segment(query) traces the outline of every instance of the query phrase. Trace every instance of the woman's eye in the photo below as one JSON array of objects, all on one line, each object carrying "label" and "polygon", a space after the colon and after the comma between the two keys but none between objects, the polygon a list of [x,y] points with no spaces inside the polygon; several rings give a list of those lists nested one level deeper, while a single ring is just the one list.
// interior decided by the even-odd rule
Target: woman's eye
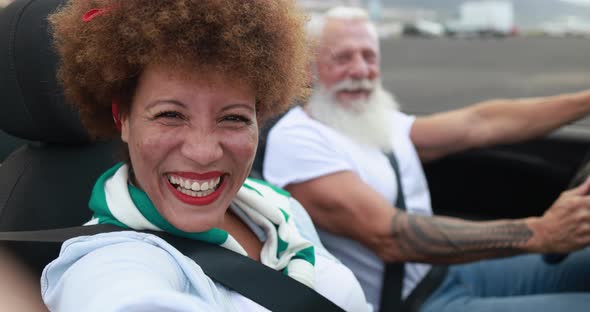
[{"label": "woman's eye", "polygon": [[222,121],[226,121],[234,123],[243,123],[247,125],[249,125],[252,123],[251,119],[248,118],[244,116],[238,115],[227,115],[229,116],[224,116],[222,119]]},{"label": "woman's eye", "polygon": [[161,112],[155,115],[155,119],[163,118],[170,119],[178,118],[182,118],[182,116],[180,113],[173,111],[163,111],[165,112]]}]

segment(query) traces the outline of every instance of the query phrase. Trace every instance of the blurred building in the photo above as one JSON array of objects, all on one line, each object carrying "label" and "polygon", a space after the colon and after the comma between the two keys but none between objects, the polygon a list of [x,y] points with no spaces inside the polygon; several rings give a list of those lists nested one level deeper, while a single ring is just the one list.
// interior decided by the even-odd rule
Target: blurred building
[{"label": "blurred building", "polygon": [[[376,23],[380,37],[383,38],[400,36],[408,25],[424,25],[430,21],[433,22],[438,20],[438,13],[432,10],[417,8],[403,8],[385,7],[382,0],[298,0],[299,4],[312,15],[327,11],[331,8],[338,6],[346,6],[361,7],[365,8],[370,15],[372,20]],[[431,28],[434,23],[428,24]]]},{"label": "blurred building", "polygon": [[573,36],[580,37],[590,37],[590,21],[584,19],[577,16],[560,16],[544,23],[540,25],[540,30],[545,34],[550,36],[561,37]]},{"label": "blurred building", "polygon": [[439,20],[439,16],[437,12],[433,10],[418,8],[399,8],[389,7],[387,8],[382,8],[378,25],[380,36],[384,38],[391,37],[395,37],[403,35],[415,35],[433,37],[443,36],[444,30],[441,24],[437,22]]},{"label": "blurred building", "polygon": [[459,19],[447,21],[446,26],[447,30],[452,34],[459,36],[480,36],[484,35],[505,36],[514,35],[516,30],[514,6],[512,2],[504,0],[500,1],[468,1],[460,5],[459,10]]}]

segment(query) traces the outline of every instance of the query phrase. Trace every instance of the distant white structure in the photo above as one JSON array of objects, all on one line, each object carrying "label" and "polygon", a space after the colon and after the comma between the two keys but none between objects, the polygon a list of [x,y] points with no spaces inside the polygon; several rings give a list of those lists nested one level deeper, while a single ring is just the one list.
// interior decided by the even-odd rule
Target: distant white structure
[{"label": "distant white structure", "polygon": [[423,36],[432,37],[441,37],[445,35],[445,29],[443,25],[439,23],[428,20],[418,20],[413,24],[417,31],[419,31]]},{"label": "distant white structure", "polygon": [[442,35],[444,33],[444,29],[441,24],[436,22],[440,18],[437,12],[433,10],[418,8],[406,8],[384,7],[381,10],[379,22],[377,23],[380,37],[384,38],[401,36],[408,27],[410,25],[425,35],[435,37]]},{"label": "distant white structure", "polygon": [[462,4],[459,9],[460,17],[458,20],[454,20],[447,22],[446,26],[448,31],[452,34],[461,35],[483,35],[487,34],[504,36],[513,34],[515,27],[515,20],[514,7],[511,1],[470,1]]},{"label": "distant white structure", "polygon": [[381,0],[298,0],[298,4],[308,12],[312,16],[323,13],[332,8],[340,6],[359,7],[366,9],[371,19],[377,27],[377,31],[380,38],[398,37],[402,35],[407,25],[413,25],[422,33],[431,37],[436,37],[444,34],[444,27],[440,24],[435,22],[438,18],[437,11],[418,8],[400,8],[384,7]]},{"label": "distant white structure", "polygon": [[576,16],[564,16],[551,21],[544,23],[540,26],[543,33],[551,36],[562,37],[571,36],[590,37],[590,23],[586,20]]}]

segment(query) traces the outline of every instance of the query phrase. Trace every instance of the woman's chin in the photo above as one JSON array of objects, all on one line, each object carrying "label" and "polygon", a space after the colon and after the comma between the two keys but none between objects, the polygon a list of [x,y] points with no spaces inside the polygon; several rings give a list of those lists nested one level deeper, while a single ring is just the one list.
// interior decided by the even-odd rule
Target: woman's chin
[{"label": "woman's chin", "polygon": [[183,215],[175,214],[174,216],[166,217],[164,214],[164,218],[172,225],[176,228],[182,231],[187,232],[204,232],[209,230],[213,228],[219,228],[223,223],[224,217],[224,213],[215,212],[203,213],[196,213],[193,211],[192,213]]}]

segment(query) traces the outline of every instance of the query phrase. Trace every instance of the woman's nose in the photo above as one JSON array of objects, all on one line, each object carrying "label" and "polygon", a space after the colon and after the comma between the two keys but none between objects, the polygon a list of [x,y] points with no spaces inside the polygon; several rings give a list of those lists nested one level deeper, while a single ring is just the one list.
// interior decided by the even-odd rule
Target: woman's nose
[{"label": "woman's nose", "polygon": [[181,150],[183,156],[197,163],[198,165],[205,166],[212,164],[219,160],[223,155],[223,149],[219,137],[214,133],[208,132],[201,130],[194,130],[186,133]]}]

